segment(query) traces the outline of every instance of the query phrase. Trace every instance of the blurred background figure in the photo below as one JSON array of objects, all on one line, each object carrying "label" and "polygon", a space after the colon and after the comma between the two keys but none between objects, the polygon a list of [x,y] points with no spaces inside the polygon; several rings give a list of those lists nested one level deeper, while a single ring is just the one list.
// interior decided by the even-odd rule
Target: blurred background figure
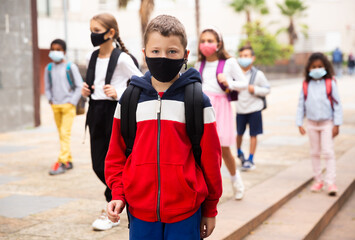
[{"label": "blurred background figure", "polygon": [[355,68],[355,59],[352,53],[350,53],[348,59],[348,64],[347,62],[348,68],[348,73],[349,75],[353,75]]},{"label": "blurred background figure", "polygon": [[333,53],[332,54],[332,60],[334,67],[336,77],[338,77],[338,78],[342,76],[342,71],[343,55],[342,51],[337,47]]}]

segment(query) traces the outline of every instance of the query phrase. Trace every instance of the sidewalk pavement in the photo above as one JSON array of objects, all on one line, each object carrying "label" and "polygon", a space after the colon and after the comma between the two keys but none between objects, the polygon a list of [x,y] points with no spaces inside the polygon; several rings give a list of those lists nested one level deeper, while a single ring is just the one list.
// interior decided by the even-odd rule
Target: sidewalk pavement
[{"label": "sidewalk pavement", "polygon": [[[91,231],[91,223],[99,216],[101,209],[105,208],[104,186],[96,177],[91,166],[89,134],[84,135],[84,128],[85,116],[77,116],[74,122],[71,143],[74,162],[74,169],[62,175],[49,177],[48,172],[51,166],[56,160],[59,150],[59,141],[51,110],[44,96],[41,101],[41,117],[42,125],[37,128],[0,134],[0,239],[99,239],[103,240],[118,239],[128,239],[128,232],[126,215],[122,214],[121,225],[110,230],[102,232]],[[295,122],[295,116],[298,99],[301,88],[301,79],[271,80],[272,90],[267,99],[269,107],[263,112],[264,126],[264,134],[258,138],[258,148],[255,156],[256,170],[242,174],[247,194],[249,189],[279,172],[303,159],[308,157],[308,138],[299,134]],[[340,129],[340,134],[335,140],[336,157],[340,156],[355,144],[355,103],[354,98],[355,78],[344,77],[338,81],[344,112],[344,123]],[[228,171],[222,166],[223,183],[224,191],[220,203],[224,202],[232,197],[232,191]],[[243,144],[243,150],[247,156],[249,148],[248,136],[246,135]]]}]

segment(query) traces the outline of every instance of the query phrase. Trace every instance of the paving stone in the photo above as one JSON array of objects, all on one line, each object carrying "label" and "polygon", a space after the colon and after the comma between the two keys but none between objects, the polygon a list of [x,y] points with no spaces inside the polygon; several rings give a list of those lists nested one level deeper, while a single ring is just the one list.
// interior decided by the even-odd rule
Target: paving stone
[{"label": "paving stone", "polygon": [[17,181],[23,179],[20,177],[10,176],[0,175],[0,185],[3,184],[9,183],[10,182]]},{"label": "paving stone", "polygon": [[6,153],[4,154],[18,152],[22,151],[26,151],[35,148],[33,147],[26,146],[10,145],[6,145],[4,146],[0,146],[0,153]]},{"label": "paving stone", "polygon": [[301,146],[305,144],[308,140],[307,138],[296,137],[290,136],[272,136],[274,137],[270,137],[262,142],[264,145],[279,146],[291,146],[289,145],[296,146]]},{"label": "paving stone", "polygon": [[47,210],[68,202],[73,200],[72,199],[64,198],[60,198],[44,196],[39,196],[17,195],[14,195],[0,199],[0,215],[11,218],[22,218],[32,214]]},{"label": "paving stone", "polygon": [[39,221],[33,220],[26,220],[14,218],[9,218],[0,216],[0,233],[7,233],[5,234],[14,233],[19,231],[22,229],[26,228],[35,224],[39,223]]}]

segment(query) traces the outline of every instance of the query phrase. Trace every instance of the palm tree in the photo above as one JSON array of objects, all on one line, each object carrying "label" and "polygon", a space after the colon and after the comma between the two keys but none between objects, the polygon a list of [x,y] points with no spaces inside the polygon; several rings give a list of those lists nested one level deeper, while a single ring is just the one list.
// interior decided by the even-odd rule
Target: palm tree
[{"label": "palm tree", "polygon": [[[141,0],[141,2],[139,12],[141,24],[141,31],[142,37],[144,33],[150,18],[150,16],[154,8],[154,0]],[[130,0],[118,0],[118,7],[121,8],[125,8]]]},{"label": "palm tree", "polygon": [[264,0],[233,0],[230,6],[233,7],[236,12],[246,12],[246,17],[247,23],[251,23],[251,13],[252,11],[256,11],[262,14],[268,14],[269,12]]},{"label": "palm tree", "polygon": [[[289,19],[289,25],[286,29],[282,29],[278,31],[287,31],[289,38],[289,44],[293,46],[295,42],[298,38],[297,32],[295,28],[295,24],[294,21],[296,17],[301,17],[306,9],[308,7],[304,5],[304,1],[302,0],[285,0],[283,4],[277,4],[277,5],[281,11],[282,15],[287,16]],[[301,24],[302,33],[307,36],[307,34],[308,26],[304,24],[302,26]]]},{"label": "palm tree", "polygon": [[196,31],[197,40],[198,42],[200,31],[200,5],[199,0],[195,0],[195,15]]}]

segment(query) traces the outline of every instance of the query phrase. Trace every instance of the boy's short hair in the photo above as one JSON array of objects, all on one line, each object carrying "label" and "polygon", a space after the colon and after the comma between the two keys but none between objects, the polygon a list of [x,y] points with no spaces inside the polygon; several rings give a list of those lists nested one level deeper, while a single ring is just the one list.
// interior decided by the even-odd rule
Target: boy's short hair
[{"label": "boy's short hair", "polygon": [[53,44],[59,44],[61,46],[65,53],[66,51],[66,42],[64,40],[60,39],[56,39],[52,41],[50,46],[51,48]]},{"label": "boy's short hair", "polygon": [[182,23],[175,17],[168,15],[159,15],[150,21],[148,25],[144,34],[144,47],[147,44],[149,36],[152,32],[157,32],[166,37],[168,37],[172,35],[174,36],[178,36],[179,37],[184,48],[188,47],[187,46],[187,39],[185,29]]},{"label": "boy's short hair", "polygon": [[248,45],[249,46],[241,46],[243,47],[239,48],[239,52],[241,52],[245,50],[250,50],[253,57],[254,55],[255,57],[255,53],[252,47]]}]

